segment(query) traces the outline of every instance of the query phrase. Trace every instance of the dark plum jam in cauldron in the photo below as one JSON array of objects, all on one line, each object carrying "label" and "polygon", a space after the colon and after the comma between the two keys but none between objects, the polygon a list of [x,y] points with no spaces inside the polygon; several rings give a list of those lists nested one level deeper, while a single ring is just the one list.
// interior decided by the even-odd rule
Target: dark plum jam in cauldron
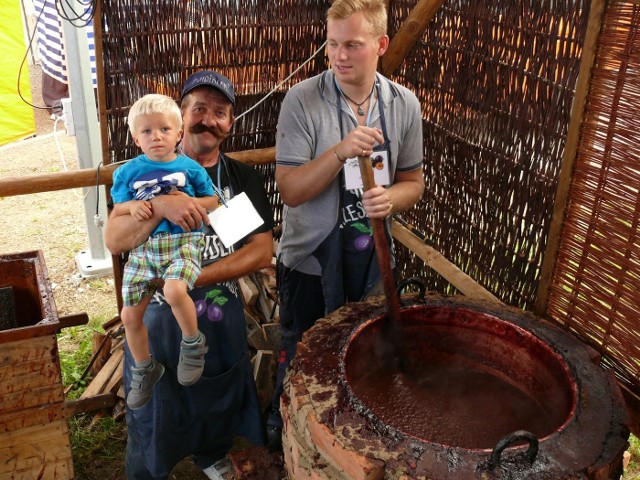
[{"label": "dark plum jam in cauldron", "polygon": [[[441,307],[416,307],[402,310],[401,322],[395,335],[388,335],[385,316],[367,321],[356,330],[344,351],[344,365],[346,380],[357,402],[380,422],[401,432],[433,443],[471,449],[491,449],[505,436],[517,430],[527,430],[541,439],[559,429],[570,417],[575,405],[576,386],[562,357],[549,345],[527,330],[488,314],[466,309]],[[389,345],[389,337],[399,340],[393,345]]]}]

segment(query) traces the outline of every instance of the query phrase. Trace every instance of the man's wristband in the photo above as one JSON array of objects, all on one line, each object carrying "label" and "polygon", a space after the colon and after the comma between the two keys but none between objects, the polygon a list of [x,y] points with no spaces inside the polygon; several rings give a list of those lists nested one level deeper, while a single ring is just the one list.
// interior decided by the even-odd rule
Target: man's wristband
[{"label": "man's wristband", "polygon": [[334,148],[334,154],[337,159],[341,164],[345,164],[346,160],[347,159],[341,159],[337,152],[337,148],[338,147]]}]

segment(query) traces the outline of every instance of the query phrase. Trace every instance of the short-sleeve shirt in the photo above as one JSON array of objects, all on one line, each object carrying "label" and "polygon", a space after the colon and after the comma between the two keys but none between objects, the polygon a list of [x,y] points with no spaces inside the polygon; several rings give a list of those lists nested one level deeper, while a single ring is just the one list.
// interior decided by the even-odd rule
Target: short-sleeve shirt
[{"label": "short-sleeve shirt", "polygon": [[[329,69],[322,74],[299,83],[290,89],[283,101],[277,127],[276,150],[276,165],[294,167],[306,164],[337,144],[352,130],[356,128],[357,122],[345,101],[339,102],[334,73]],[[396,171],[411,171],[421,168],[423,157],[422,115],[419,101],[411,91],[377,73],[380,96],[377,101],[381,103],[384,113],[390,149],[390,178],[394,178]],[[278,250],[282,262],[289,268],[295,268],[307,259],[332,230],[338,219],[340,184],[337,177],[324,191],[314,198],[296,207],[285,206],[283,210],[283,231]],[[381,117],[377,103],[372,113],[370,127],[381,128]],[[338,107],[341,103],[342,108],[339,116]]]},{"label": "short-sleeve shirt", "polygon": [[[150,200],[158,195],[167,194],[172,191],[179,190],[192,197],[214,196],[214,192],[211,179],[206,170],[195,161],[183,155],[179,155],[173,160],[169,162],[158,162],[150,159],[143,153],[115,170],[111,192],[113,203],[120,203],[132,200]],[[151,236],[161,233],[184,233],[182,228],[165,219],[155,229]]]}]

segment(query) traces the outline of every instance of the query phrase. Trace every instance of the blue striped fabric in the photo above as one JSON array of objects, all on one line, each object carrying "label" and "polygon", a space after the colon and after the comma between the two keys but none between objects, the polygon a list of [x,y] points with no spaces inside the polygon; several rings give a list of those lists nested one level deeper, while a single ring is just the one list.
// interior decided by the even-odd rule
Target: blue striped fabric
[{"label": "blue striped fabric", "polygon": [[[55,0],[34,0],[35,15],[39,20],[37,25],[38,51],[43,71],[53,78],[65,84],[68,84],[67,64],[64,47],[62,21],[56,9]],[[96,72],[96,66],[93,23],[89,22],[87,26],[82,28],[86,30],[89,48],[90,59],[92,78],[94,89],[97,85]]]}]

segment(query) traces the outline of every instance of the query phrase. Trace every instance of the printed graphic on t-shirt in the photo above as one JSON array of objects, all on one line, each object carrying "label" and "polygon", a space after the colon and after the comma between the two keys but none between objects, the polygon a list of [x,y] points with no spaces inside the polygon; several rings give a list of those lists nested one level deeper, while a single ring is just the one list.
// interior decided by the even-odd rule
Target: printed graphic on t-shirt
[{"label": "printed graphic on t-shirt", "polygon": [[150,200],[159,195],[170,193],[177,190],[182,190],[185,186],[187,181],[187,177],[186,173],[181,171],[175,172],[168,172],[165,170],[155,170],[142,175],[133,180],[131,187],[135,192],[135,200]]},{"label": "printed graphic on t-shirt", "polygon": [[346,244],[345,247],[347,251],[355,251],[360,252],[367,251],[373,247],[373,233],[367,216],[361,201],[362,193],[362,189],[354,189],[342,194],[346,196],[346,198],[341,212],[342,216],[340,227],[344,232]]}]

